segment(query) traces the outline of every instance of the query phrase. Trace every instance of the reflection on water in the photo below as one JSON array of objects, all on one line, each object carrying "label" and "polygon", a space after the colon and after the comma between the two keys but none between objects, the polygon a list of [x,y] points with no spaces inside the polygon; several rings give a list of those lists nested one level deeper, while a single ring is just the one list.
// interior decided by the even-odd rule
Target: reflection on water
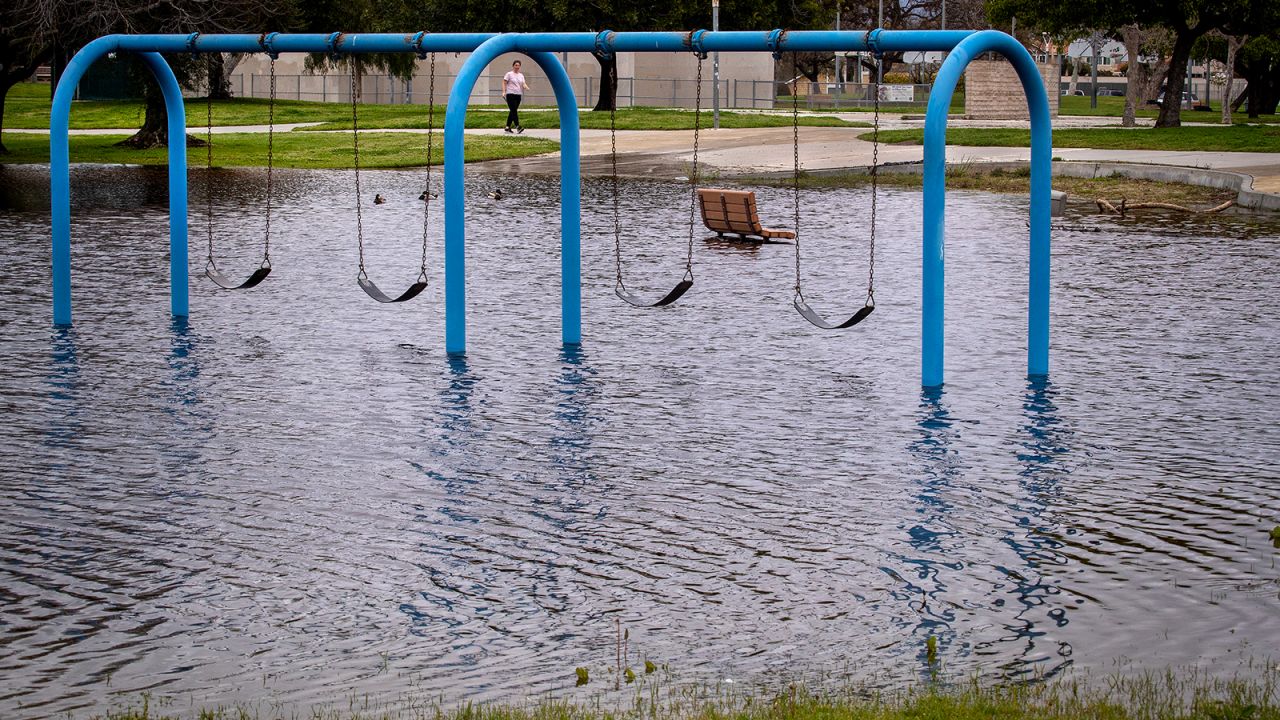
[{"label": "reflection on water", "polygon": [[[0,448],[0,716],[24,718],[85,709],[147,690],[198,705],[264,701],[300,711],[348,691],[383,698],[444,693],[452,700],[513,698],[546,691],[574,695],[574,666],[613,667],[615,627],[628,629],[633,655],[668,663],[684,678],[775,683],[806,673],[898,683],[945,673],[1014,677],[1110,668],[1127,658],[1151,666],[1198,662],[1226,671],[1277,642],[1278,574],[1266,531],[1280,521],[1280,396],[1270,339],[1280,335],[1280,309],[1259,300],[1280,293],[1280,242],[1275,221],[1253,217],[1171,218],[1152,225],[1083,216],[1071,222],[1103,231],[1055,235],[1052,383],[1024,378],[1026,251],[1008,238],[1026,222],[1022,200],[954,192],[948,203],[948,384],[943,392],[918,390],[919,195],[885,190],[876,316],[849,333],[816,333],[791,309],[792,247],[697,244],[697,286],[672,309],[637,311],[614,298],[609,183],[587,183],[584,191],[584,346],[559,345],[558,188],[545,178],[468,177],[469,356],[443,355],[440,227],[431,228],[430,288],[414,302],[393,309],[370,302],[354,283],[356,250],[348,173],[284,171],[271,278],[250,292],[222,292],[193,276],[191,321],[167,318],[167,212],[163,171],[80,167],[73,173],[76,328],[50,331],[48,291],[29,270],[48,267],[46,176],[40,169],[0,167],[0,236],[12,270],[0,280]],[[806,282],[817,305],[858,305],[866,255],[837,208],[865,206],[866,190],[819,190],[806,195]],[[685,239],[638,229],[680,226],[687,187],[636,181],[624,194],[629,287],[655,294],[682,272]],[[365,213],[370,273],[394,285],[415,279],[421,248],[418,173],[370,172],[368,189],[389,199]],[[226,170],[215,191],[219,227],[258,227],[261,173]],[[257,265],[260,237],[219,236],[228,272]],[[788,191],[759,188],[765,224],[786,220]],[[193,213],[192,237],[202,237],[203,214]],[[509,201],[485,198],[498,185]]]}]

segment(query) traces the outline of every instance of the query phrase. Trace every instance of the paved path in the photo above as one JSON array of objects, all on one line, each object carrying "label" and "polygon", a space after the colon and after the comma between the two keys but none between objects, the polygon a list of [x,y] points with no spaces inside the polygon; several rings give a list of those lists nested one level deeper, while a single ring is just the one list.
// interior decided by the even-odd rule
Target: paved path
[{"label": "paved path", "polygon": [[[1080,148],[1056,148],[1053,156],[1071,161],[1148,164],[1229,171],[1251,175],[1256,191],[1280,194],[1280,153],[1108,150]],[[706,130],[701,131],[699,160],[718,172],[731,175],[781,173],[792,169],[791,127]],[[691,165],[693,132],[689,131],[618,131],[619,170],[626,175],[666,178],[683,177]],[[810,170],[868,167],[872,161],[872,144],[857,138],[869,129],[841,127],[800,127],[800,153],[803,167]],[[1030,153],[1027,148],[952,146],[947,149],[948,163],[979,163],[1027,161]],[[584,174],[605,174],[610,171],[608,130],[581,130],[582,167]],[[482,170],[516,173],[558,173],[559,153],[534,157],[481,163]],[[923,147],[918,145],[881,145],[879,158],[881,163],[912,163],[922,161]],[[1070,127],[1118,127],[1119,117],[1061,116],[1055,119],[1055,129]],[[924,116],[887,114],[881,117],[883,128],[922,128]],[[1026,127],[1023,121],[974,121],[952,116],[948,127]],[[267,132],[266,125],[214,127],[214,134]],[[120,135],[135,132],[130,129],[70,130],[72,135]],[[868,112],[820,113],[853,121],[869,121]],[[525,131],[524,136],[559,140],[559,129]],[[286,132],[320,123],[276,124],[276,132]],[[421,129],[368,129],[361,132],[424,133]],[[503,134],[501,129],[468,129],[467,134]],[[5,129],[5,132],[44,133],[48,130]],[[188,132],[202,134],[204,127],[191,127]]]}]

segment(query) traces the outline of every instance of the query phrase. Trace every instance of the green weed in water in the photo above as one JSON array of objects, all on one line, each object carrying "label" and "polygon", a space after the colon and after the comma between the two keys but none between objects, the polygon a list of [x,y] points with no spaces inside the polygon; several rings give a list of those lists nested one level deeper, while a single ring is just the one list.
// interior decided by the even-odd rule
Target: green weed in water
[{"label": "green weed in water", "polygon": [[1272,542],[1274,547],[1280,548],[1280,525],[1278,525],[1270,531],[1269,536]]},{"label": "green weed in water", "polygon": [[589,670],[585,667],[575,667],[576,679],[576,686],[581,686],[586,685],[589,681]]}]

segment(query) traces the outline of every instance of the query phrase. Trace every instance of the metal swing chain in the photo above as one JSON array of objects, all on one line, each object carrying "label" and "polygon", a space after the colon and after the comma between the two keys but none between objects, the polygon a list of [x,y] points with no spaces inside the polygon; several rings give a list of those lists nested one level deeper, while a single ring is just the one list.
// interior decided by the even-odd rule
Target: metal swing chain
[{"label": "metal swing chain", "polygon": [[353,163],[355,184],[358,250],[359,257],[358,266],[358,279],[364,280],[368,277],[365,269],[362,224],[362,208],[359,160],[358,125],[356,90],[356,58],[352,55],[349,59],[350,65],[350,96],[352,109],[353,127]]},{"label": "metal swing chain", "polygon": [[276,94],[277,82],[275,70],[276,59],[273,54],[270,59],[268,149],[268,159],[266,186],[265,214],[264,255],[260,268],[271,268],[270,253],[271,221],[271,204],[273,185],[273,170],[274,108],[276,100]]},{"label": "metal swing chain", "polygon": [[798,94],[799,80],[797,54],[792,51],[792,58],[793,86],[792,90],[793,122],[793,217],[795,236],[795,280],[794,291],[796,297],[803,300],[801,285],[800,212],[800,163],[798,129]]},{"label": "metal swing chain", "polygon": [[430,71],[428,108],[427,158],[426,181],[426,187],[423,199],[424,205],[423,238],[420,272],[418,279],[422,283],[427,283],[428,227],[429,223],[431,190],[431,171],[433,159],[434,109],[434,92],[436,65],[436,53],[432,52],[430,56]]},{"label": "metal swing chain", "polygon": [[699,151],[699,144],[703,59],[703,55],[699,53],[696,77],[695,107],[692,170],[689,180],[690,184],[689,219],[689,231],[686,262],[686,277],[692,279],[692,260],[696,211],[697,184],[700,182],[698,157]]},{"label": "metal swing chain", "polygon": [[206,199],[207,257],[206,270],[210,269],[217,270],[214,258],[212,176],[212,84],[211,80],[213,63],[212,54],[206,56],[206,69],[209,87],[206,96]]},{"label": "metal swing chain", "polygon": [[[880,76],[878,71],[875,85],[873,121],[873,162],[870,173],[871,177],[870,247],[870,254],[867,297],[865,304],[874,307],[875,256],[875,248],[877,217],[878,183],[878,175],[879,163],[878,159],[879,145],[880,94],[881,90]],[[878,63],[883,61],[878,57]]]},{"label": "metal swing chain", "polygon": [[615,241],[616,288],[625,288],[623,281],[620,232],[619,188],[617,166],[616,133],[616,93],[610,108],[611,165],[613,226]]}]

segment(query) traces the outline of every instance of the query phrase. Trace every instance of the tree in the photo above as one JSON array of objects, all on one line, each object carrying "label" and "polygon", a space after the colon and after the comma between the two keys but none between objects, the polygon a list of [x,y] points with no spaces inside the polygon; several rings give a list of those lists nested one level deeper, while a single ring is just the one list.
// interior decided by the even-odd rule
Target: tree
[{"label": "tree", "polygon": [[48,61],[52,54],[52,43],[35,21],[34,0],[12,0],[7,4],[0,6],[0,154],[7,154],[8,150],[3,143],[3,114],[8,91],[16,84],[30,77],[38,67]]},{"label": "tree", "polygon": [[[18,0],[32,3],[33,22],[55,47],[76,48],[99,36],[115,33],[211,33],[284,27],[293,13],[293,0],[220,0],[213,2],[202,0],[169,0],[161,4],[148,0]],[[137,133],[119,144],[139,149],[168,145],[167,115],[160,90],[139,63],[134,63],[134,73],[144,85],[145,115],[142,127]],[[170,55],[167,59],[180,83],[188,88],[205,81],[204,62],[183,53]]]},{"label": "tree", "polygon": [[[1121,34],[1129,61],[1126,69],[1127,83],[1124,112],[1122,122],[1123,127],[1134,127],[1136,123],[1136,109],[1152,97],[1168,71],[1167,49],[1171,42],[1171,34],[1163,28],[1151,28],[1132,23],[1121,27]],[[1156,58],[1153,62],[1142,62],[1143,56]]]},{"label": "tree", "polygon": [[1180,125],[1181,98],[1185,85],[1187,64],[1197,40],[1213,30],[1238,33],[1275,30],[1280,22],[1280,4],[1272,0],[1150,0],[1140,3],[1116,3],[1109,0],[1081,0],[1065,3],[1055,0],[991,0],[988,9],[993,22],[1004,23],[1014,16],[1053,32],[1085,27],[1108,28],[1114,31],[1126,25],[1163,26],[1173,33],[1164,98],[1156,127],[1174,127]]},{"label": "tree", "polygon": [[1262,114],[1274,114],[1280,104],[1280,31],[1273,31],[1265,35],[1251,39],[1241,47],[1236,59],[1236,70],[1248,83],[1244,98],[1248,105],[1248,117],[1255,118]]}]

